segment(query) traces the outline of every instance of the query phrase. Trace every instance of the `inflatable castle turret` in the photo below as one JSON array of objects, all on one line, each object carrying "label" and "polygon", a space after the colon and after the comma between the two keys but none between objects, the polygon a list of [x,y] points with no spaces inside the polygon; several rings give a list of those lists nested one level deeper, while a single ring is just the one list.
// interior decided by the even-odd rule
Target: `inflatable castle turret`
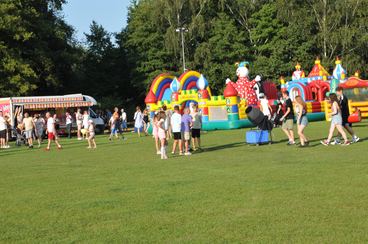
[{"label": "inflatable castle turret", "polygon": [[209,120],[209,114],[208,107],[207,103],[210,98],[210,96],[207,89],[208,85],[208,82],[206,78],[201,74],[197,81],[198,93],[198,107],[202,114],[202,121],[204,122],[208,122]]},{"label": "inflatable castle turret", "polygon": [[238,106],[239,102],[238,93],[234,86],[233,87],[232,83],[228,83],[224,91],[224,96],[226,100],[226,105],[228,120],[229,122],[233,122],[237,120],[239,120],[239,108]]},{"label": "inflatable castle turret", "polygon": [[177,79],[176,76],[172,81],[170,85],[170,88],[172,92],[171,97],[171,102],[175,103],[174,104],[178,102],[179,92],[181,88],[181,84],[180,83]]}]

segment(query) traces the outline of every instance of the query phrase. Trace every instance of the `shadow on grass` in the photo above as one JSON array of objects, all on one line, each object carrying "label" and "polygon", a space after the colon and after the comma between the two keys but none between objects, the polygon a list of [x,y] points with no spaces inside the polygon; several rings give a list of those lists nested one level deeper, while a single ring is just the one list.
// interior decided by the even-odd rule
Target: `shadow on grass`
[{"label": "shadow on grass", "polygon": [[203,148],[203,152],[208,152],[220,150],[231,148],[234,148],[246,145],[248,145],[244,142],[236,142],[238,143],[233,143],[222,145],[215,146],[211,147]]}]

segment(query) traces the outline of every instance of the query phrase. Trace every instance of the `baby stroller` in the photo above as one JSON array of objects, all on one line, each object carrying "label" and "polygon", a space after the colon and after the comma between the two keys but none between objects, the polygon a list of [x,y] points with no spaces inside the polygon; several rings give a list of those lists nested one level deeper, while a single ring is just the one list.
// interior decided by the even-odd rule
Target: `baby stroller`
[{"label": "baby stroller", "polygon": [[15,136],[15,140],[16,140],[15,142],[16,146],[28,145],[26,144],[28,143],[26,138],[25,135],[24,131],[23,131],[18,128],[17,129],[13,129],[13,133]]}]

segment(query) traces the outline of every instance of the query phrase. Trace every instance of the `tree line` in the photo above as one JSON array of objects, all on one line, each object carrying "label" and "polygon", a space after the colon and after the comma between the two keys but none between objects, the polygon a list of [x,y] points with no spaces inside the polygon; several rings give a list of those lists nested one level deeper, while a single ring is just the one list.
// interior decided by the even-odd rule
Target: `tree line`
[{"label": "tree line", "polygon": [[331,70],[334,66],[334,61],[337,55],[343,59],[343,65],[350,75],[359,69],[363,78],[368,76],[367,64],[368,56],[368,1],[362,0],[149,0],[131,1],[128,16],[127,26],[118,33],[110,33],[97,23],[92,21],[89,33],[85,33],[86,43],[81,43],[75,39],[73,27],[63,19],[62,8],[67,0],[1,0],[0,8],[0,96],[47,95],[53,94],[84,93],[94,96],[105,108],[117,105],[131,106],[143,103],[144,97],[150,83],[155,76],[163,72],[170,72],[177,75],[182,74],[181,38],[175,29],[183,27],[189,31],[184,33],[186,66],[190,69],[202,72],[206,77],[215,93],[222,92],[226,78],[235,78],[235,63],[242,60],[250,62],[251,76],[258,74],[267,79],[277,83],[280,76],[290,77],[296,63],[299,62],[306,71],[310,71],[316,57],[320,57],[324,66]]}]

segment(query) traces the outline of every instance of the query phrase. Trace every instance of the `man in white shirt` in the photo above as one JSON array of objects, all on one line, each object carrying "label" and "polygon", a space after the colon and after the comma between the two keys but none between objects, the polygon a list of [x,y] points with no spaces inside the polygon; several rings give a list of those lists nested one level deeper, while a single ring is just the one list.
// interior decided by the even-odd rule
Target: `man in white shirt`
[{"label": "man in white shirt", "polygon": [[26,140],[27,138],[29,148],[33,148],[33,131],[35,127],[34,121],[33,120],[31,116],[30,118],[28,113],[25,113],[24,116],[22,124],[25,131],[24,134],[25,132]]},{"label": "man in white shirt", "polygon": [[0,148],[5,148],[6,144],[7,125],[6,122],[5,118],[3,117],[3,113],[4,112],[0,111]]},{"label": "man in white shirt", "polygon": [[46,113],[47,126],[48,144],[46,150],[47,151],[51,150],[50,149],[51,142],[54,141],[56,144],[58,149],[62,149],[62,147],[59,143],[57,138],[55,135],[56,131],[55,126],[55,121],[53,117],[51,116],[49,112]]},{"label": "man in white shirt", "polygon": [[183,154],[182,149],[181,130],[181,115],[179,110],[179,106],[176,105],[174,108],[174,114],[172,114],[170,124],[171,122],[171,128],[173,133],[174,139],[173,147],[172,150],[172,154],[175,154],[177,144],[178,144],[179,150],[179,155],[181,155]]}]

